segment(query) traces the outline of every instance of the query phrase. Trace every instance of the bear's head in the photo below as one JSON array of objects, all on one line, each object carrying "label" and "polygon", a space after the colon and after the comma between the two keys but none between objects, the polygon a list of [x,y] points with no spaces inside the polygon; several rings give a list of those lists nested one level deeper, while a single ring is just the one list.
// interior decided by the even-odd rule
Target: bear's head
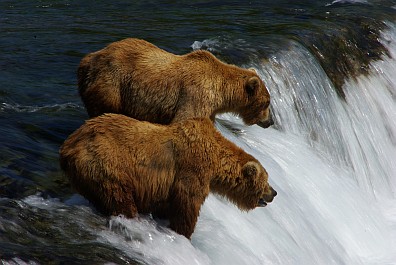
[{"label": "bear's head", "polygon": [[[268,128],[270,126],[274,124],[272,118],[270,111],[270,95],[265,85],[261,79],[256,74],[246,78],[244,82],[245,98],[246,99],[243,105],[239,111],[239,115],[243,120],[245,124],[250,125],[256,124],[264,128]],[[255,71],[250,69],[250,71],[255,72]]]},{"label": "bear's head", "polygon": [[248,161],[242,168],[239,175],[224,179],[220,182],[216,181],[213,186],[211,184],[211,189],[215,192],[226,197],[238,207],[242,210],[250,210],[259,207],[263,207],[267,205],[267,203],[272,202],[277,193],[268,183],[268,174],[261,164],[255,161]]}]

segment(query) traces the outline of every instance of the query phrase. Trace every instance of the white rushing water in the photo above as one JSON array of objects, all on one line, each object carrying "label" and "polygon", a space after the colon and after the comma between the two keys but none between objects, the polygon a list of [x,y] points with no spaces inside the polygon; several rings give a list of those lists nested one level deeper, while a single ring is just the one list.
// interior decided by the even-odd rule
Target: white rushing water
[{"label": "white rushing water", "polygon": [[[344,88],[345,100],[338,97],[331,83],[319,64],[307,50],[295,43],[266,61],[252,63],[266,83],[272,96],[272,105],[277,124],[276,128],[263,129],[256,126],[247,127],[242,125],[240,120],[230,115],[223,115],[217,125],[223,135],[259,159],[268,172],[271,184],[279,192],[274,201],[266,207],[243,213],[228,201],[211,194],[201,209],[200,217],[191,242],[147,217],[129,220],[121,217],[112,217],[108,228],[96,231],[99,241],[117,248],[128,255],[148,264],[316,264],[396,264],[396,111],[396,25],[389,24],[390,30],[383,33],[382,41],[390,51],[393,58],[384,57],[382,61],[373,63],[369,75],[347,81]],[[25,202],[33,204],[45,203],[31,197]]]}]

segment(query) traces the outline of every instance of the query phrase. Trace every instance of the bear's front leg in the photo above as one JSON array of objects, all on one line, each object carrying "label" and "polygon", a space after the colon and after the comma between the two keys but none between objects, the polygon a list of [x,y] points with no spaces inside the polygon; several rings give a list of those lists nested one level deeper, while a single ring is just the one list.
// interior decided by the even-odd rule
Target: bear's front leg
[{"label": "bear's front leg", "polygon": [[[190,239],[196,225],[199,214],[200,208],[203,203],[209,192],[209,187],[203,187],[197,183],[192,183],[189,181],[184,183],[181,181],[177,181],[174,185],[170,202],[170,213],[169,217],[170,223],[170,228],[180,234],[185,236],[186,238]],[[195,176],[194,179],[200,179]]]}]

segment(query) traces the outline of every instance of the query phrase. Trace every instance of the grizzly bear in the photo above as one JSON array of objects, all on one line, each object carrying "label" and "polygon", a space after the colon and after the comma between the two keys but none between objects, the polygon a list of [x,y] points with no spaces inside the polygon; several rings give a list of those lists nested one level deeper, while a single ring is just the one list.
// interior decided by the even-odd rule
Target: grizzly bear
[{"label": "grizzly bear", "polygon": [[168,125],[160,125],[138,120],[119,114],[105,114],[87,121],[68,138],[60,148],[60,164],[76,190],[90,201],[98,210],[107,215],[123,214],[126,218],[133,218],[139,213],[151,213],[155,216],[169,219],[171,229],[184,236],[190,238],[194,230],[201,207],[210,190],[227,198],[243,210],[251,210],[258,206],[264,206],[274,198],[276,191],[269,185],[267,172],[256,159],[223,137],[217,130],[209,118],[195,118]]},{"label": "grizzly bear", "polygon": [[270,96],[264,84],[255,71],[241,68],[221,62],[208,51],[200,50],[184,55],[176,55],[163,50],[152,44],[140,39],[130,38],[112,43],[103,49],[86,55],[81,61],[78,70],[78,81],[79,93],[90,117],[95,117],[105,113],[115,113],[122,114],[141,120],[162,124],[167,124],[195,117],[208,117],[214,120],[216,114],[231,112],[240,116],[247,125],[257,124],[263,127],[268,127],[273,124],[270,113]]}]

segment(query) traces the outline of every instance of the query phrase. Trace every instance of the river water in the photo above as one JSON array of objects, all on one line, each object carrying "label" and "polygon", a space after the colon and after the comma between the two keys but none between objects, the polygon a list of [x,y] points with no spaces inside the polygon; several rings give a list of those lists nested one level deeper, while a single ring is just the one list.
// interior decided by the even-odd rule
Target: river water
[{"label": "river water", "polygon": [[[0,258],[3,264],[396,264],[396,1],[301,1],[297,4],[292,1],[137,1],[113,1],[106,3],[79,1],[6,1],[0,3]],[[197,49],[207,49],[226,62],[256,69],[271,93],[275,125],[268,129],[244,126],[238,118],[228,114],[219,116],[216,125],[223,135],[259,159],[269,173],[270,182],[279,194],[271,205],[248,212],[242,212],[221,197],[210,195],[201,209],[199,220],[191,241],[166,228],[166,224],[146,216],[128,220],[122,217],[105,218],[71,189],[58,164],[58,149],[67,136],[80,126],[88,116],[77,93],[76,70],[79,62],[86,53],[100,49],[109,43],[127,37],[143,38],[171,52],[182,54]]]}]

